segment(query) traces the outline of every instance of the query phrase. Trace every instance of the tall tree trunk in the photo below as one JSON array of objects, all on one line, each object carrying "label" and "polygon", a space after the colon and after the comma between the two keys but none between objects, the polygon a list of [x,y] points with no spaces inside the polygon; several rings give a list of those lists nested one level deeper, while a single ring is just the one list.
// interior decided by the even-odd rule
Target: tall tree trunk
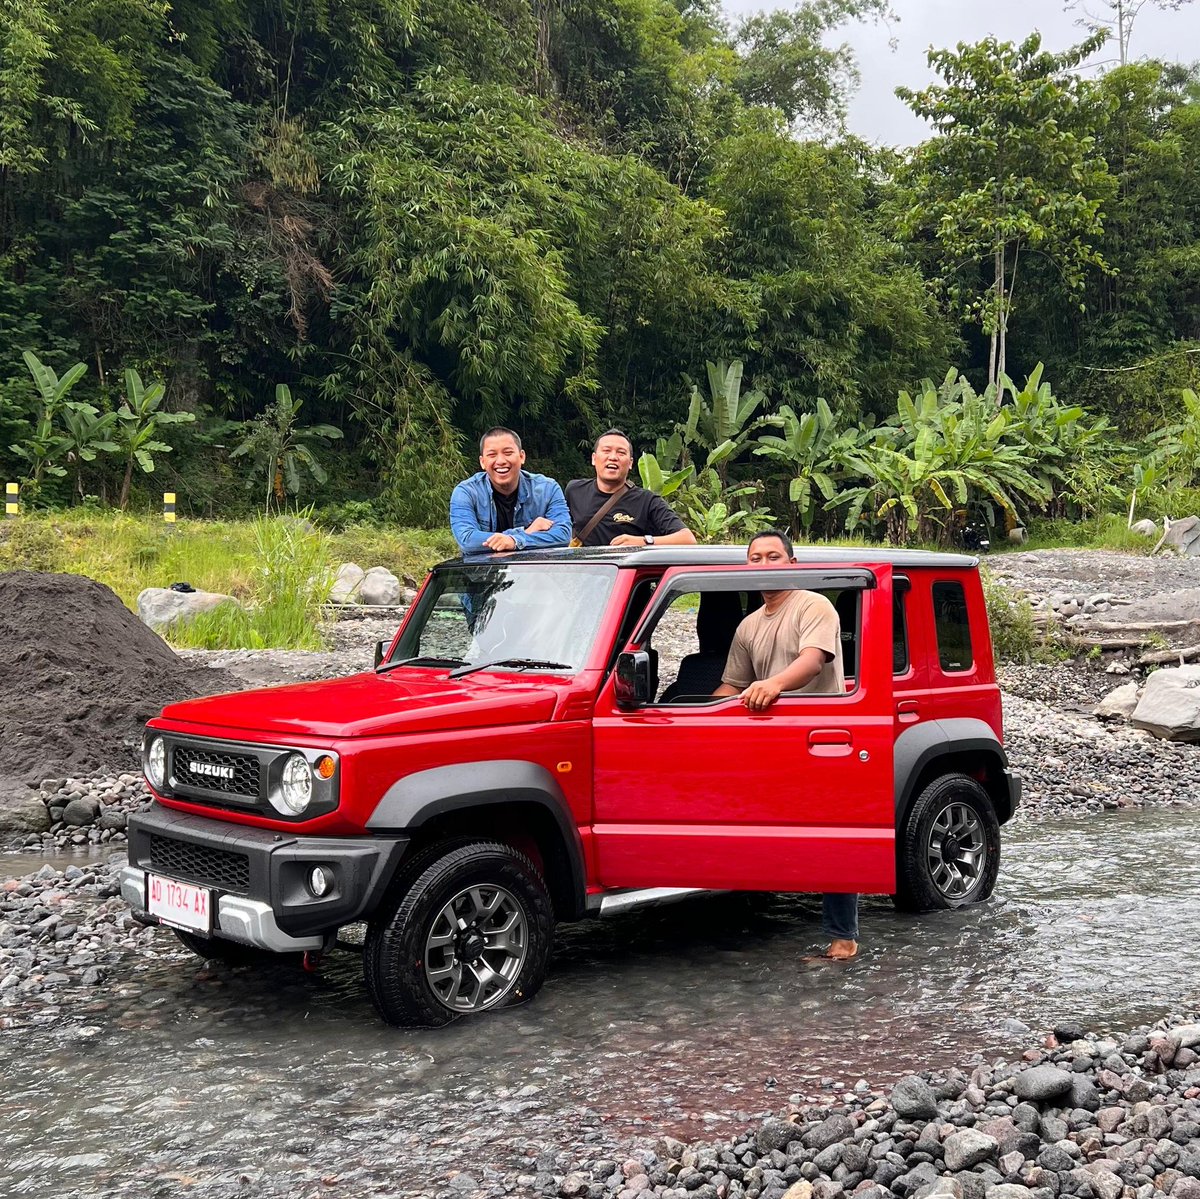
[{"label": "tall tree trunk", "polygon": [[1003,249],[1002,244],[998,244],[994,249],[994,280],[993,287],[996,303],[990,342],[988,384],[996,383],[997,375],[1000,309],[1000,298],[1003,293]]},{"label": "tall tree trunk", "polygon": [[128,461],[119,497],[119,509],[124,512],[127,506],[131,483],[133,468],[133,456],[131,455]]}]

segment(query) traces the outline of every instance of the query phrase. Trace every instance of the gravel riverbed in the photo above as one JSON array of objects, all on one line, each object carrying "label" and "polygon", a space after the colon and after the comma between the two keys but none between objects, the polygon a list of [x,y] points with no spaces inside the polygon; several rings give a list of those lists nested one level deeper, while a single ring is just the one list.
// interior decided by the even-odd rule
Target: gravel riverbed
[{"label": "gravel riverbed", "polygon": [[[386,1091],[388,1069],[417,1081],[446,1047],[444,1034],[388,1034],[395,1051],[366,1040],[355,1065],[353,1024],[370,1021],[352,965],[339,965],[314,992],[309,977],[272,969],[261,986],[243,970],[198,963],[167,931],[138,925],[117,893],[126,818],[148,801],[140,776],[111,770],[88,777],[46,778],[38,793],[52,822],[49,832],[16,838],[0,863],[0,1022],[10,1054],[0,1057],[0,1080],[17,1123],[8,1164],[0,1165],[0,1193],[93,1196],[189,1193],[211,1199],[237,1195],[582,1196],[588,1199],[1056,1199],[1200,1199],[1200,1023],[1185,1014],[1200,999],[1194,974],[1179,977],[1177,1013],[1149,1027],[1100,1034],[1066,1017],[1034,1039],[1012,1008],[991,1018],[1019,1060],[982,1060],[972,1051],[951,1057],[931,1036],[928,1057],[941,1066],[895,1082],[895,1070],[821,1079],[819,1102],[796,1092],[782,1109],[770,1090],[790,1050],[771,1050],[803,1015],[769,989],[736,1016],[728,1055],[743,1065],[742,1040],[767,1082],[758,1099],[712,1115],[729,1133],[705,1138],[636,1106],[637,1080],[628,1077],[629,1108],[616,1115],[612,1071],[636,1072],[639,1028],[657,1019],[653,1003],[591,1067],[604,1099],[581,1091],[567,1106],[547,1107],[551,1075],[566,1077],[590,1049],[569,1039],[526,1072],[470,1091],[444,1109],[432,1074],[425,1104],[411,1109]],[[1020,825],[1139,809],[1191,809],[1200,799],[1200,746],[1169,743],[1090,715],[1094,704],[1121,681],[1097,663],[1082,661],[1002,669],[1007,748],[1025,787]],[[1000,558],[1006,576],[1046,590],[1107,590],[1133,601],[1197,585],[1197,563],[1049,552]],[[212,667],[246,687],[330,677],[370,667],[372,644],[394,632],[395,615],[337,622],[324,654],[188,651],[188,667]],[[197,1102],[211,1104],[210,1118],[182,1117],[193,1101],[164,1081],[169,1097],[140,1108],[96,1093],[107,1065],[88,1075],[80,1057],[103,1042],[130,1061],[149,1051],[194,1074]],[[954,929],[931,923],[924,937],[949,963],[971,937],[992,937],[1008,951],[1031,927],[1020,899],[1001,898],[991,911]],[[868,981],[881,967],[868,956],[845,972],[828,974],[824,985],[845,997],[819,1010],[856,1033],[859,1017],[880,1037],[887,1001]],[[269,1010],[273,987],[294,1048],[312,1037],[315,1077],[330,1079],[329,1095],[282,1112],[301,1087],[291,1068],[253,1064],[276,1035]],[[648,1075],[713,1069],[713,1046],[697,1044],[679,1016],[670,1034],[657,1033]],[[922,988],[947,989],[971,1009],[972,979],[921,961],[918,937],[911,950]],[[42,1060],[91,1079],[77,1105],[40,1087],[33,1075]],[[684,987],[729,986],[711,942],[701,937]],[[559,972],[606,970],[606,951],[569,938]],[[80,1136],[80,1151],[55,1150],[54,1165],[18,1125],[28,1117],[44,1121],[55,1143]],[[591,1038],[606,1043],[638,987],[636,974],[613,982],[614,1025],[597,1024]],[[288,1131],[267,1166],[256,1161],[254,1137],[275,1118]],[[119,1145],[136,1109],[150,1143],[140,1168]],[[479,1042],[480,1053],[504,1051],[503,1039],[536,1027],[515,1014],[494,1018],[499,1040]],[[192,1019],[213,1023],[189,1057],[174,1057]],[[667,931],[659,953],[689,955],[688,933]],[[1086,961],[1088,925],[1070,925],[1061,932]],[[1177,936],[1200,940],[1185,920],[1161,931],[1163,955]],[[241,1024],[245,1035],[227,1057],[211,1048]],[[351,1044],[351,1065],[324,1060],[340,1038]],[[882,930],[891,912],[866,906],[867,929]],[[244,1113],[245,1128],[216,1116],[227,1101]],[[511,1127],[525,1122],[525,1152],[514,1157]],[[919,1039],[905,1049],[913,1066],[925,1059]],[[879,1042],[879,1061],[895,1062],[895,1046]],[[1164,842],[1192,852],[1185,831]],[[985,978],[987,954],[981,950],[971,968]],[[564,999],[542,996],[550,1019]],[[383,1083],[359,1090],[363,1069]],[[1030,993],[1043,985],[1031,963]]]}]

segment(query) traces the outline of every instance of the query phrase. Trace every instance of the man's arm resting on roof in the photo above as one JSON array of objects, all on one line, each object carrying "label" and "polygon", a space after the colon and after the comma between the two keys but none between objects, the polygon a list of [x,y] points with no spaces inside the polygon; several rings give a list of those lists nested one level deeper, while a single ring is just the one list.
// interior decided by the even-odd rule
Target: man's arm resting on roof
[{"label": "man's arm resting on roof", "polygon": [[741,692],[743,704],[751,711],[763,711],[776,701],[781,693],[800,689],[817,677],[829,657],[823,649],[809,646],[802,650],[797,658],[786,668],[770,678],[752,683]]},{"label": "man's arm resting on roof", "polygon": [[485,548],[487,540],[494,535],[491,531],[481,527],[468,490],[464,484],[458,484],[452,494],[449,507],[449,517],[451,530],[461,549],[466,552]]}]

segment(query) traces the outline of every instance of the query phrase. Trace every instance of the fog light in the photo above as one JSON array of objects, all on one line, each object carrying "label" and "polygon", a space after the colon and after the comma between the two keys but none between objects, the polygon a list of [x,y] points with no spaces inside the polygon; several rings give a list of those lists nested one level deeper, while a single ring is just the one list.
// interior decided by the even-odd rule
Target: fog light
[{"label": "fog light", "polygon": [[314,866],[310,873],[308,883],[309,888],[314,897],[321,898],[332,888],[334,881],[333,873],[329,868],[322,866]]},{"label": "fog light", "polygon": [[156,790],[162,790],[166,777],[166,752],[165,743],[162,737],[158,736],[151,741],[147,751],[144,769],[147,779]]}]

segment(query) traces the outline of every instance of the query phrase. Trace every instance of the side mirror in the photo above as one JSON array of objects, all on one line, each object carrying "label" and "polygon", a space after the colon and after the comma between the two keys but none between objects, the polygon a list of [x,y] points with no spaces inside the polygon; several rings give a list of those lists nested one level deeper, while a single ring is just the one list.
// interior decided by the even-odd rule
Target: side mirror
[{"label": "side mirror", "polygon": [[374,666],[377,670],[384,660],[391,643],[391,639],[377,641],[375,645],[374,652]]},{"label": "side mirror", "polygon": [[620,708],[636,708],[652,701],[650,655],[646,650],[620,653],[617,662],[615,684],[615,699]]}]

